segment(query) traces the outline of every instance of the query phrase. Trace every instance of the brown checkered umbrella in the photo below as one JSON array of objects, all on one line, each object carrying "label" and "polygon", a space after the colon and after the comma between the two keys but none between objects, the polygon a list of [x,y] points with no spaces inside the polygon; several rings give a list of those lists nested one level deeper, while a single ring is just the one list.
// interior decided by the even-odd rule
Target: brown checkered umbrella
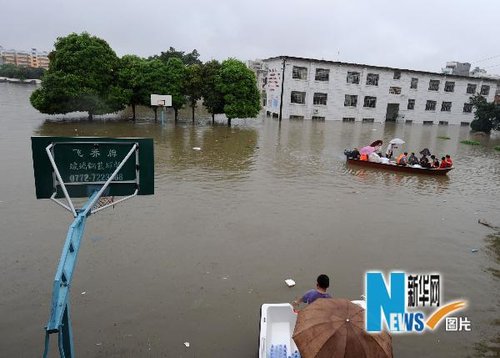
[{"label": "brown checkered umbrella", "polygon": [[333,357],[352,358],[372,357],[377,358],[392,358],[392,337],[384,331],[380,334],[370,334],[366,332],[364,322],[365,310],[361,307],[346,299],[318,299],[299,312],[293,336],[302,358],[329,358]]}]

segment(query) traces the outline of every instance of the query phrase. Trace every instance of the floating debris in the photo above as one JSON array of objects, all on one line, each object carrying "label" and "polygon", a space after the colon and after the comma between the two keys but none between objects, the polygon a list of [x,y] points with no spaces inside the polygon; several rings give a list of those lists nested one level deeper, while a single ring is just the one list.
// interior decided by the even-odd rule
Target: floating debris
[{"label": "floating debris", "polygon": [[478,252],[478,249],[471,249],[471,252],[474,253]]},{"label": "floating debris", "polygon": [[199,147],[193,147],[192,149],[196,151],[201,151],[201,148]]},{"label": "floating debris", "polygon": [[190,342],[184,342],[185,347],[189,348],[190,346]]},{"label": "floating debris", "polygon": [[286,283],[288,287],[292,287],[296,285],[296,282],[292,279],[286,279],[285,282]]},{"label": "floating debris", "polygon": [[80,295],[85,295],[86,293],[86,291],[84,291],[80,293],[82,294]]}]

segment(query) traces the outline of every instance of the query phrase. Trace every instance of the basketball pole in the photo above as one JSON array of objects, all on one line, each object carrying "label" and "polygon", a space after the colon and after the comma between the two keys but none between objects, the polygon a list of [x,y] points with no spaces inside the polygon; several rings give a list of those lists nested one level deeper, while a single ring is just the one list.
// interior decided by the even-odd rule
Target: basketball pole
[{"label": "basketball pole", "polygon": [[49,334],[58,333],[58,343],[60,356],[66,358],[74,358],[73,338],[69,308],[69,298],[71,283],[74,271],[76,265],[81,242],[84,232],[86,221],[91,212],[92,207],[100,195],[99,191],[95,191],[78,213],[78,214],[69,228],[54,281],[51,305],[51,311],[48,323],[46,327],[45,346],[43,357],[46,358],[49,350]]}]

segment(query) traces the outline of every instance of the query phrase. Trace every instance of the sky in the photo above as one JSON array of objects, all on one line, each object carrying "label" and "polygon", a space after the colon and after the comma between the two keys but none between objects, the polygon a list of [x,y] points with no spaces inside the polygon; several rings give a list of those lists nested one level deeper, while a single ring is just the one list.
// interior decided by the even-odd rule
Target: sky
[{"label": "sky", "polygon": [[0,45],[8,49],[27,50],[33,47],[50,52],[57,37],[85,31],[106,40],[119,56],[131,54],[147,57],[167,50],[170,46],[186,52],[197,49],[203,61],[233,57],[244,60],[285,55],[438,72],[449,61],[467,62],[486,69],[489,73],[500,74],[500,54],[498,17],[500,13],[500,0],[393,0],[301,0],[256,0],[252,1],[230,0],[193,1],[151,0],[134,1],[130,0],[25,0],[21,2],[12,0],[0,0],[1,17],[0,26]]}]

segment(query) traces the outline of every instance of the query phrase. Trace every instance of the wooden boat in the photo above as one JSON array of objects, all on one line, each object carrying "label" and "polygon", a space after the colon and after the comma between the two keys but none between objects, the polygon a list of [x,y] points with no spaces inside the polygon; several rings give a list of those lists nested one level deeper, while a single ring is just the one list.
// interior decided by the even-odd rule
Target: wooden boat
[{"label": "wooden boat", "polygon": [[426,168],[410,166],[402,166],[394,164],[386,164],[374,162],[367,161],[363,161],[356,159],[351,159],[347,158],[347,164],[357,165],[360,166],[379,169],[416,174],[434,175],[437,176],[447,175],[448,172],[454,169],[453,167],[449,168]]},{"label": "wooden boat", "polygon": [[[280,358],[285,357],[300,358],[300,354],[292,337],[297,318],[297,314],[290,303],[277,303],[275,304],[263,304],[261,308],[260,333],[259,340],[259,358]],[[366,302],[363,300],[353,300],[352,302],[366,309]]]}]

